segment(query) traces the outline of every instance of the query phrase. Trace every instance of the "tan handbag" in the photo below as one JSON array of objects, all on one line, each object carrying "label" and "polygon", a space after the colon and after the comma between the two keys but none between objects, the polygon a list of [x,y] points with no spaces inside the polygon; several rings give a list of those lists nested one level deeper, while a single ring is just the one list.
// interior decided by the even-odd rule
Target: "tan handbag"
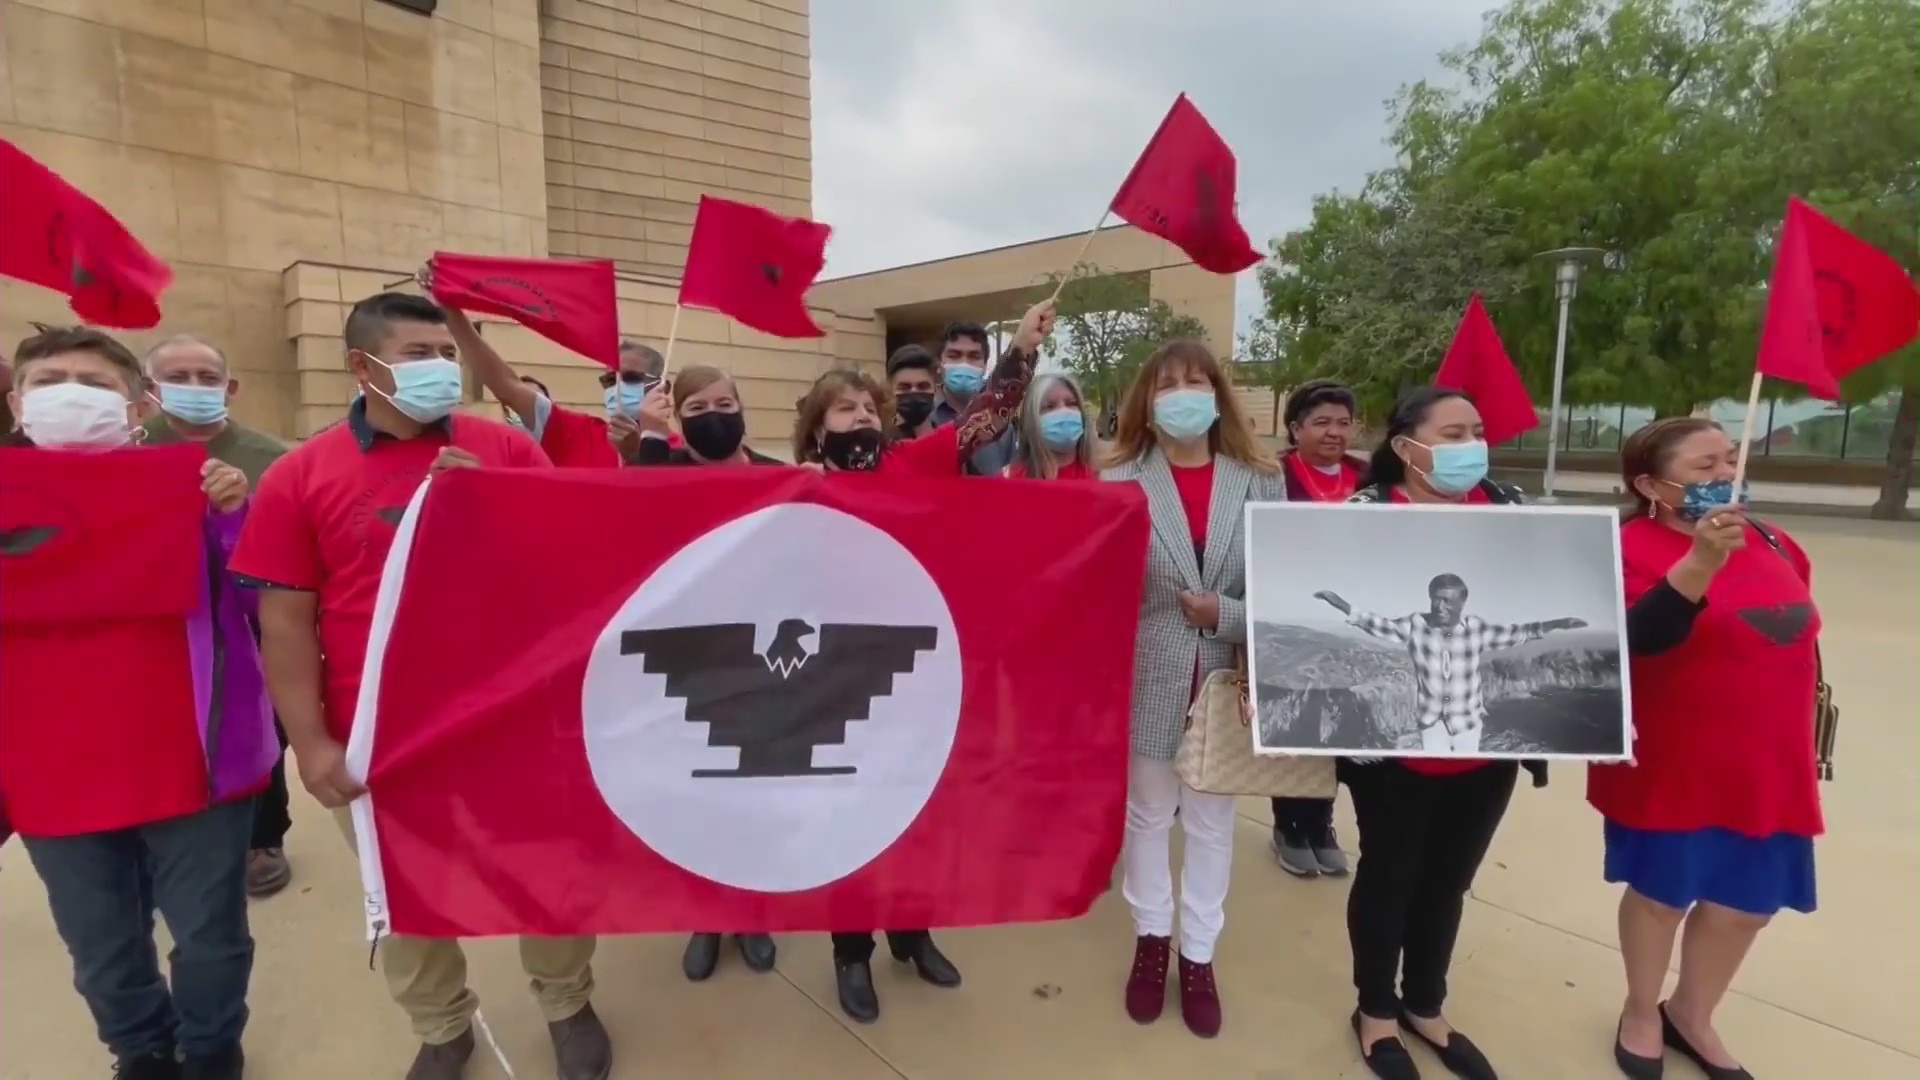
[{"label": "tan handbag", "polygon": [[1330,757],[1267,756],[1254,753],[1251,726],[1253,710],[1249,696],[1244,651],[1235,650],[1235,667],[1208,672],[1192,702],[1174,762],[1177,775],[1192,789],[1213,794],[1280,797],[1331,798],[1336,794],[1335,759]]}]

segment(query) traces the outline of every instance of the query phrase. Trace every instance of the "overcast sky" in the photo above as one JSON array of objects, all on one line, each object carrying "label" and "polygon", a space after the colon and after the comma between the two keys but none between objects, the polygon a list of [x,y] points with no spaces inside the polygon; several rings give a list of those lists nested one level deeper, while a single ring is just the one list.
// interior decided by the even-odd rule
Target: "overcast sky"
[{"label": "overcast sky", "polygon": [[[1315,193],[1355,189],[1368,171],[1389,163],[1385,102],[1402,84],[1439,74],[1438,52],[1474,39],[1489,0],[899,0],[816,0],[811,4],[814,212],[834,228],[826,276],[841,276],[1089,229],[1178,92],[1187,92],[1237,153],[1241,217],[1262,252],[1270,238],[1306,223]],[[1239,319],[1243,325],[1259,306],[1254,270],[1239,281]]]}]

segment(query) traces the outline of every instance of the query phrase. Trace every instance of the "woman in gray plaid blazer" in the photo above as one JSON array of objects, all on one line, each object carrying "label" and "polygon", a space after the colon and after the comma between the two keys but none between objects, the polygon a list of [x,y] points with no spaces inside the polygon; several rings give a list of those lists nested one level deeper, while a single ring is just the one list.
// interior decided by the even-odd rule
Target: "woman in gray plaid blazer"
[{"label": "woman in gray plaid blazer", "polygon": [[1260,443],[1234,398],[1228,375],[1203,345],[1189,340],[1165,344],[1144,363],[1120,407],[1115,442],[1103,480],[1139,483],[1148,497],[1152,527],[1135,653],[1123,893],[1133,911],[1137,934],[1135,958],[1125,995],[1128,1014],[1142,1024],[1158,1018],[1164,1006],[1174,919],[1174,887],[1170,867],[1170,833],[1177,810],[1186,838],[1181,876],[1180,1000],[1185,1023],[1198,1036],[1213,1037],[1221,1025],[1221,1008],[1212,968],[1213,949],[1224,920],[1224,903],[1231,872],[1234,803],[1231,797],[1198,792],[1180,782],[1172,765],[1198,681],[1209,671],[1232,666],[1246,638],[1242,525],[1246,503],[1286,499],[1276,460]]}]

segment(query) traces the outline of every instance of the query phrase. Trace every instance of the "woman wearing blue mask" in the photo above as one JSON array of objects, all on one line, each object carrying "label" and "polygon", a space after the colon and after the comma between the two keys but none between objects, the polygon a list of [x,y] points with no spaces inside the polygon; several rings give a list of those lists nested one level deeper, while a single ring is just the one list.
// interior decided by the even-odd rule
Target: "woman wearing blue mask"
[{"label": "woman wearing blue mask", "polygon": [[1275,456],[1261,444],[1237,403],[1227,374],[1203,344],[1174,340],[1157,349],[1141,367],[1120,406],[1114,444],[1102,480],[1136,483],[1146,492],[1153,526],[1136,640],[1122,888],[1136,924],[1134,959],[1123,997],[1128,1015],[1138,1023],[1154,1022],[1163,1010],[1173,949],[1175,895],[1169,840],[1177,811],[1185,839],[1181,870],[1179,978],[1181,1015],[1190,1032],[1207,1039],[1219,1033],[1223,1015],[1212,964],[1231,873],[1234,798],[1198,791],[1182,783],[1173,765],[1195,690],[1208,672],[1233,668],[1247,640],[1242,523],[1246,504],[1287,499]]},{"label": "woman wearing blue mask", "polygon": [[[1495,1080],[1497,1073],[1478,1048],[1442,1017],[1446,980],[1467,892],[1507,808],[1519,772],[1516,763],[1455,759],[1342,761],[1340,773],[1352,796],[1361,854],[1349,894],[1347,920],[1358,1006],[1351,1019],[1365,1065],[1382,1080],[1417,1080],[1419,1073],[1400,1036],[1402,1028],[1430,1045],[1452,1073],[1470,1080]],[[1518,489],[1488,479],[1488,447],[1480,414],[1467,394],[1424,385],[1402,395],[1392,409],[1383,440],[1371,456],[1367,473],[1350,502],[1443,505],[1515,504],[1524,501]],[[1529,762],[1536,784],[1544,783],[1545,770]]]},{"label": "woman wearing blue mask", "polygon": [[1036,376],[1029,388],[1017,418],[1017,449],[1015,461],[1006,469],[1009,478],[1083,480],[1097,479],[1094,462],[1094,443],[1086,422],[1080,386],[1068,375],[1055,373]]},{"label": "woman wearing blue mask", "polygon": [[[1621,1073],[1636,1080],[1661,1078],[1667,1048],[1689,1059],[1711,1080],[1752,1080],[1715,1031],[1714,1015],[1760,931],[1783,909],[1809,913],[1816,909],[1815,838],[1823,832],[1813,725],[1820,679],[1819,616],[1810,588],[1810,560],[1791,535],[1746,515],[1744,493],[1734,491],[1737,444],[1706,418],[1674,417],[1654,421],[1628,437],[1621,450],[1621,475],[1634,501],[1620,537],[1635,737],[1632,764],[1590,766],[1587,799],[1604,816],[1604,879],[1623,884],[1617,926],[1627,985],[1613,1054]],[[1678,941],[1679,962],[1672,997],[1661,1000]]]}]

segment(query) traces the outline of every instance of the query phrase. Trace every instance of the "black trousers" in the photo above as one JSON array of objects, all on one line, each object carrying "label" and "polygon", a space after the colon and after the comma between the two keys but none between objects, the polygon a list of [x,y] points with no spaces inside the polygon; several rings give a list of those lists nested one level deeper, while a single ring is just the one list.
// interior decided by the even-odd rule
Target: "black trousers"
[{"label": "black trousers", "polygon": [[[1371,1018],[1393,1019],[1401,1008],[1420,1016],[1439,1016],[1446,996],[1446,982],[1467,892],[1510,801],[1519,767],[1513,762],[1496,762],[1464,773],[1428,776],[1391,761],[1359,766],[1341,762],[1341,774],[1352,796],[1358,829],[1359,861],[1349,892],[1347,919],[1359,1009]],[[1398,973],[1401,993],[1394,992]]]},{"label": "black trousers", "polygon": [[[836,966],[869,961],[875,947],[873,932],[836,932],[831,935],[834,962]],[[918,945],[922,941],[930,938],[930,930],[891,930],[886,932],[892,949],[903,952]]]},{"label": "black trousers", "polygon": [[1318,841],[1332,826],[1334,799],[1292,797],[1273,797],[1271,801],[1275,826],[1284,832],[1304,835],[1311,840]]},{"label": "black trousers", "polygon": [[290,796],[286,772],[285,753],[288,745],[286,737],[276,720],[276,731],[282,752],[272,771],[268,788],[257,797],[249,850],[258,850],[283,847],[285,837],[291,826],[290,811]]}]

